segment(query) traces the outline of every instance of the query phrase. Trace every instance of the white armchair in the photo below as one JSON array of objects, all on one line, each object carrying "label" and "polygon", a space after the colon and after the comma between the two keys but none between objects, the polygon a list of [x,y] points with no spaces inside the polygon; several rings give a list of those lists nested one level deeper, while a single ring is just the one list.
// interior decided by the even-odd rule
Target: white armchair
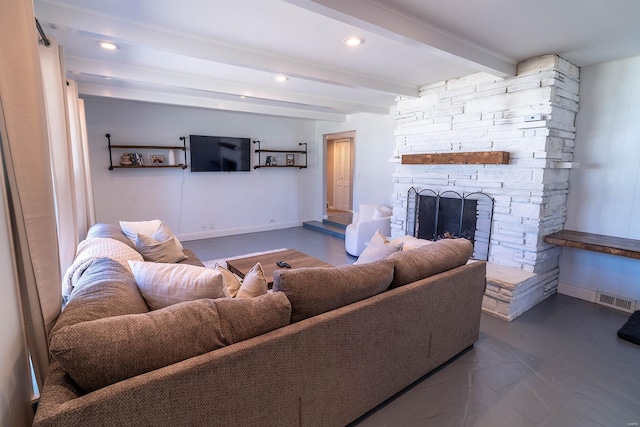
[{"label": "white armchair", "polygon": [[348,225],[345,231],[345,249],[350,255],[359,256],[365,248],[365,244],[371,240],[378,229],[385,236],[390,236],[390,222],[392,213],[392,209],[384,206],[374,205],[360,204],[359,211],[354,214],[352,223]]}]

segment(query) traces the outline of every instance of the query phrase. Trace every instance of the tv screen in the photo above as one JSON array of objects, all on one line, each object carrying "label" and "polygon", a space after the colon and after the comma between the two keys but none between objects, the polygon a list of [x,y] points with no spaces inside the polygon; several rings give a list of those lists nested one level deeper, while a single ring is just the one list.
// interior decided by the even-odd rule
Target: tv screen
[{"label": "tv screen", "polygon": [[194,135],[190,135],[190,145],[191,167],[191,172],[222,171],[250,171],[251,145],[250,138],[225,137]]}]

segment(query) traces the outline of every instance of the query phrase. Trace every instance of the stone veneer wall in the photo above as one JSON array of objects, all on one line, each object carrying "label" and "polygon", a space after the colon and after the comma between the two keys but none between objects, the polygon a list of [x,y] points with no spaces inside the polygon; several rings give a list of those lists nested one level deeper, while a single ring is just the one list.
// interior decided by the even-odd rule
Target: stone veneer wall
[{"label": "stone veneer wall", "polygon": [[[394,216],[392,220],[392,236],[405,235],[407,192],[412,187],[439,191],[452,190],[463,193],[478,191],[485,192],[495,199],[489,262],[531,273],[525,289],[507,289],[489,281],[483,309],[510,320],[555,292],[557,287],[559,248],[543,243],[544,236],[561,229],[565,221],[569,171],[573,155],[575,132],[574,122],[578,109],[579,69],[557,55],[549,55],[522,62],[517,66],[517,77],[503,79],[483,72],[422,87],[418,99],[399,98],[397,102],[395,144],[393,156],[397,164],[394,175]],[[505,165],[400,165],[400,155],[410,153],[449,153],[475,151],[509,151],[510,163]]]}]

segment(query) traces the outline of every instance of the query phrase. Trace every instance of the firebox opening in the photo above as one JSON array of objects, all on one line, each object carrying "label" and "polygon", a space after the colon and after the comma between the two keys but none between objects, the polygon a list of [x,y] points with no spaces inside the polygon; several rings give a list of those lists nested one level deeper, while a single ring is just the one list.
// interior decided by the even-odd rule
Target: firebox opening
[{"label": "firebox opening", "polygon": [[477,192],[464,195],[451,191],[437,193],[431,190],[425,190],[419,191],[413,188],[408,193],[407,226],[406,233],[422,239],[437,240],[444,238],[464,238],[471,241],[474,246],[473,259],[488,260],[493,208],[493,199],[486,194]]}]

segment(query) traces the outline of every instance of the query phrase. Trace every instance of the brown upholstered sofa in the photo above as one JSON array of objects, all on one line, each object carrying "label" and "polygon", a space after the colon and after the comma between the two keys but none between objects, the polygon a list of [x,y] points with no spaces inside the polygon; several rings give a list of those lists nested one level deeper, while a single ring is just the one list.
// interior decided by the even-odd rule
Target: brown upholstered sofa
[{"label": "brown upholstered sofa", "polygon": [[[93,352],[86,357],[82,374],[96,374],[111,384],[88,391],[78,385],[57,359],[53,359],[33,424],[37,426],[192,426],[341,426],[353,421],[473,344],[479,337],[481,303],[485,285],[485,264],[481,262],[466,264],[472,246],[461,239],[440,241],[414,250],[398,252],[379,262],[328,269],[298,269],[276,272],[272,299],[259,297],[231,323],[221,325],[220,341],[228,341],[212,352],[196,345],[198,354],[156,369],[120,380],[113,380],[98,361],[103,352],[114,351],[105,338],[129,319],[137,319],[154,326],[154,312],[149,312],[138,292],[132,274],[110,259],[96,260],[81,276],[86,286],[71,298],[51,333],[65,338],[73,332],[83,345],[82,327],[92,325],[92,333],[84,336]],[[219,318],[236,313],[228,298],[217,306],[209,299],[169,307],[174,324],[169,330],[168,345],[157,353],[170,355],[192,347],[216,327],[208,324],[200,330],[185,312],[198,304],[197,312]],[[157,358],[152,354],[122,364],[124,369],[136,369]],[[156,340],[158,333],[129,337],[130,346]],[[120,238],[112,227],[103,226],[92,234]],[[249,325],[251,338],[246,339],[237,327]],[[275,327],[285,314],[287,325]],[[193,264],[199,263],[192,253],[187,252]],[[366,289],[370,281],[375,289]]]}]

